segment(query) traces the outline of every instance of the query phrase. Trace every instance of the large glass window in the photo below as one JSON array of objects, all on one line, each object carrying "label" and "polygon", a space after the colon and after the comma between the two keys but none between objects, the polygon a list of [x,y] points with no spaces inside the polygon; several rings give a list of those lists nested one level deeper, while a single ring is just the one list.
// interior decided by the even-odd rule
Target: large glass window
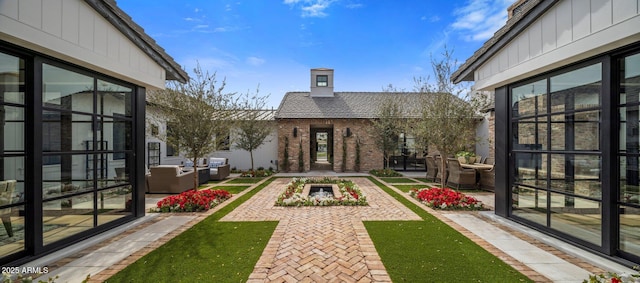
[{"label": "large glass window", "polygon": [[26,171],[25,155],[25,61],[21,58],[0,52],[0,177],[0,218],[3,224],[0,228],[0,258],[25,250],[25,219],[24,215],[25,193],[24,179]]},{"label": "large glass window", "polygon": [[533,81],[516,86],[511,89],[511,108],[512,150],[511,161],[514,166],[512,194],[512,214],[532,222],[567,234],[600,247],[602,226],[601,215],[601,150],[600,139],[602,63],[597,63],[564,72],[550,75]]},{"label": "large glass window", "polygon": [[639,170],[640,158],[640,62],[640,53],[618,59],[619,71],[619,92],[620,104],[618,108],[618,113],[620,121],[619,132],[619,163],[618,177],[620,186],[617,204],[619,213],[619,250],[640,256],[640,174]]},{"label": "large glass window", "polygon": [[42,206],[43,244],[46,245],[89,230],[100,225],[132,214],[132,193],[129,174],[133,159],[132,144],[133,131],[132,112],[132,88],[60,67],[43,63],[43,123],[42,144],[43,148],[42,183],[43,202]]}]

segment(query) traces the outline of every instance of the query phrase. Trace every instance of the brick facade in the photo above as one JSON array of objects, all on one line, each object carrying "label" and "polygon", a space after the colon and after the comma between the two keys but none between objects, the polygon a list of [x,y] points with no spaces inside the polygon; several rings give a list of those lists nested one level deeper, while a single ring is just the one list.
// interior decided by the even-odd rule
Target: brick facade
[{"label": "brick facade", "polygon": [[[311,133],[313,129],[332,129],[333,137],[332,141],[333,157],[333,171],[342,172],[343,154],[343,139],[346,144],[346,172],[355,172],[356,148],[356,141],[360,140],[360,172],[366,172],[372,169],[379,169],[383,167],[383,155],[381,151],[376,148],[373,135],[371,133],[371,122],[367,119],[278,119],[278,155],[280,170],[285,171],[294,172],[298,171],[298,155],[301,142],[304,156],[304,171],[311,171]],[[288,147],[289,170],[283,167],[285,137],[288,137],[289,142]],[[344,137],[348,127],[350,131],[350,136]],[[292,136],[296,127],[296,137]]]}]

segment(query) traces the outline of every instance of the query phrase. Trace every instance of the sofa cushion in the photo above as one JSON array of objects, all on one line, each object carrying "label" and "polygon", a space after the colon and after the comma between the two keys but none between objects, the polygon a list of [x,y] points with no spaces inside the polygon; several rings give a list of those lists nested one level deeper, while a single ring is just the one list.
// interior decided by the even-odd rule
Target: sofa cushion
[{"label": "sofa cushion", "polygon": [[225,165],[227,162],[227,158],[218,158],[212,157],[210,158],[209,159],[209,168],[216,168],[219,166]]}]

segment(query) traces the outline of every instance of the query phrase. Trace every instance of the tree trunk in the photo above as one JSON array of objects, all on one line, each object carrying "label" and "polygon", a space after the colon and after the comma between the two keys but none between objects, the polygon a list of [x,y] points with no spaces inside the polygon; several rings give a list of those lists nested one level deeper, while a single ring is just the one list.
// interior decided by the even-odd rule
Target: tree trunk
[{"label": "tree trunk", "polygon": [[254,163],[253,152],[252,150],[248,151],[250,152],[251,166],[251,171],[254,171]]},{"label": "tree trunk", "polygon": [[446,188],[446,180],[448,176],[447,171],[447,166],[446,161],[447,163],[447,158],[441,151],[441,166],[442,170],[441,177],[441,188]]},{"label": "tree trunk", "polygon": [[194,185],[193,189],[196,190],[198,190],[198,176],[197,163],[198,157],[196,156],[194,156],[193,164],[194,172]]}]

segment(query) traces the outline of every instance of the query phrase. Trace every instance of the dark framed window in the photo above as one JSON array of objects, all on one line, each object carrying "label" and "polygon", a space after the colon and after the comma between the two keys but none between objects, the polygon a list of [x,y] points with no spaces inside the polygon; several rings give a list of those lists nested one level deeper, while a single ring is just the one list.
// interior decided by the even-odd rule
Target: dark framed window
[{"label": "dark framed window", "polygon": [[[178,156],[179,154],[179,148],[178,146],[174,146],[167,142],[166,144],[166,148],[167,156]],[[172,123],[167,123],[166,127],[166,131],[167,139],[170,140],[177,140],[172,136],[174,136],[173,125],[170,124]]]},{"label": "dark framed window", "polygon": [[320,87],[324,87],[328,86],[328,75],[317,75],[316,78],[316,86]]},{"label": "dark framed window", "polygon": [[160,165],[160,158],[161,154],[160,149],[160,143],[158,142],[148,142],[147,146],[148,154],[147,152],[148,160],[147,167],[149,168],[153,166],[157,166]]},{"label": "dark framed window", "polygon": [[[513,170],[512,177],[512,215],[543,227],[570,235],[586,245],[597,247],[602,245],[602,147],[600,143],[602,116],[602,90],[603,64],[599,61],[592,61],[529,80],[510,87],[511,107],[511,162]],[[582,217],[575,217],[576,213]]]},{"label": "dark framed window", "polygon": [[[43,118],[43,126],[42,130],[43,134],[43,152],[52,152],[61,150],[61,116],[59,112],[55,111],[45,111],[42,116]],[[60,164],[61,160],[59,155],[43,155],[43,165],[49,165]]]},{"label": "dark framed window", "polygon": [[120,160],[125,158],[126,140],[126,126],[127,124],[125,120],[117,119],[120,118],[124,118],[124,115],[118,114],[114,114],[116,119],[114,119],[113,132],[113,150],[115,151],[113,155],[114,160]]}]

